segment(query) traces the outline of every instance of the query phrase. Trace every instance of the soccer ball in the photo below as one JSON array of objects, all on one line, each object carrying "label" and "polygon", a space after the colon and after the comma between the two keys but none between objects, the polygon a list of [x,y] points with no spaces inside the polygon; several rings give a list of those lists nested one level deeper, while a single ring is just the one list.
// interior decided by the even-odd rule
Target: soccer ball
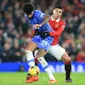
[{"label": "soccer ball", "polygon": [[39,75],[40,71],[40,70],[37,66],[33,66],[29,68],[28,72],[29,74],[34,76],[35,75]]}]

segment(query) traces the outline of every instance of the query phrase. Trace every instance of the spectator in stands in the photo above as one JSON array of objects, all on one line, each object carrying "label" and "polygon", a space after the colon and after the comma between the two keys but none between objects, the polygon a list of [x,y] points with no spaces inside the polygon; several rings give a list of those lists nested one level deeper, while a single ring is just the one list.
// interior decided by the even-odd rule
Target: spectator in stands
[{"label": "spectator in stands", "polygon": [[12,51],[11,47],[12,49],[12,43],[11,38],[8,38],[4,45],[3,49],[2,50],[1,57],[2,55],[2,62],[7,62],[11,61]]},{"label": "spectator in stands", "polygon": [[14,41],[12,50],[13,52],[11,58],[12,61],[17,61],[18,62],[22,61],[22,57],[21,48],[20,48],[18,39],[14,39],[13,41]]},{"label": "spectator in stands", "polygon": [[80,50],[76,57],[76,61],[79,62],[85,62],[85,50],[82,49],[81,52]]}]

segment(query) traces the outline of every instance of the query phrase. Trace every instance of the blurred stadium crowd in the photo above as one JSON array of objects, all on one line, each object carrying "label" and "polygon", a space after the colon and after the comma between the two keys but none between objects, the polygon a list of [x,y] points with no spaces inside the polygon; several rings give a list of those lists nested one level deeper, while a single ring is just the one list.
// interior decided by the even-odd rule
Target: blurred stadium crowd
[{"label": "blurred stadium crowd", "polygon": [[[26,2],[32,2],[35,6],[35,8],[41,10],[45,13],[49,14],[50,16],[52,13],[52,11],[56,4],[57,4],[61,3],[63,7],[64,11],[63,15],[63,19],[65,20],[67,24],[65,30],[62,35],[59,42],[61,46],[65,48],[68,54],[72,57],[72,61],[77,61],[81,62],[85,61],[85,0],[61,0],[59,3],[58,0],[0,0],[0,62],[13,62],[15,61],[22,62],[20,61],[25,62],[26,60],[26,58],[24,54],[24,49],[27,43],[31,40],[31,36],[26,36],[24,39],[22,32],[23,34],[22,28],[26,28],[27,26],[27,22],[24,16],[24,14],[22,8],[23,4]],[[52,57],[50,58],[51,55],[47,54],[46,57],[47,60],[51,60],[53,61],[56,60]]]}]

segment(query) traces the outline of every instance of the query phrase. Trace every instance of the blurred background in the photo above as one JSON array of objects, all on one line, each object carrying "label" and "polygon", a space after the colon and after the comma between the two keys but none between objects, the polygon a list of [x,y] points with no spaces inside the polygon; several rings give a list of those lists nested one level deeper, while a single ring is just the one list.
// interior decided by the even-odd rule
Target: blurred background
[{"label": "blurred background", "polygon": [[[66,49],[67,53],[69,54],[72,59],[73,62],[85,62],[85,0],[0,0],[0,64],[1,64],[5,62],[26,62],[26,57],[24,53],[24,50],[27,44],[31,40],[32,36],[27,36],[26,34],[25,38],[22,33],[22,28],[26,28],[27,26],[27,22],[24,16],[24,14],[22,8],[23,4],[26,2],[30,2],[34,4],[35,8],[40,10],[47,14],[51,15],[52,13],[53,8],[57,5],[55,4],[59,4],[61,3],[63,7],[64,11],[63,15],[63,19],[65,20],[67,24],[65,30],[62,35],[59,41],[59,44]],[[48,53],[45,57],[46,60],[49,61],[56,61],[56,59],[50,55]],[[23,66],[19,67],[22,68],[22,67]]]}]

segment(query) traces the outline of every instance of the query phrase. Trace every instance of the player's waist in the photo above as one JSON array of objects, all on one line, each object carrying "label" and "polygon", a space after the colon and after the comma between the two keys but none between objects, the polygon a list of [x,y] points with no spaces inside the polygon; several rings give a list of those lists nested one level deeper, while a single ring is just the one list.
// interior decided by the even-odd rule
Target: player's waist
[{"label": "player's waist", "polygon": [[58,44],[58,42],[56,43],[57,42],[53,42],[51,45],[53,46]]},{"label": "player's waist", "polygon": [[58,43],[58,39],[56,38],[55,37],[51,45],[57,45]]}]

